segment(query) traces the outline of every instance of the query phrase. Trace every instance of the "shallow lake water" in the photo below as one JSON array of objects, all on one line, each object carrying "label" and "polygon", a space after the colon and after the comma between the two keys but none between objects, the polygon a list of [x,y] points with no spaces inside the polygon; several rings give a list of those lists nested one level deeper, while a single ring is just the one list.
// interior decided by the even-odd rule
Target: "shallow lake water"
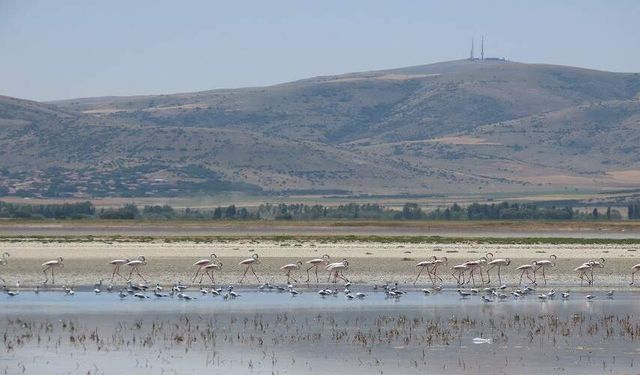
[{"label": "shallow lake water", "polygon": [[[634,374],[640,372],[640,294],[619,292],[611,298],[598,291],[590,302],[585,298],[587,291],[573,292],[567,301],[559,296],[542,302],[535,293],[519,299],[508,298],[503,301],[484,302],[478,294],[463,299],[453,290],[427,295],[416,289],[397,299],[368,288],[363,299],[348,299],[343,295],[322,297],[311,289],[293,297],[288,293],[237,290],[241,297],[226,300],[194,291],[187,292],[198,299],[189,301],[176,298],[120,298],[117,293],[78,292],[71,297],[59,292],[23,292],[16,296],[0,295],[0,328],[4,335],[4,347],[0,355],[0,372],[36,374],[110,374],[114,373],[155,374],[225,373],[230,374],[318,374],[339,371],[345,373],[430,373],[455,374],[496,373],[533,373]],[[476,345],[473,338],[491,339]]]}]

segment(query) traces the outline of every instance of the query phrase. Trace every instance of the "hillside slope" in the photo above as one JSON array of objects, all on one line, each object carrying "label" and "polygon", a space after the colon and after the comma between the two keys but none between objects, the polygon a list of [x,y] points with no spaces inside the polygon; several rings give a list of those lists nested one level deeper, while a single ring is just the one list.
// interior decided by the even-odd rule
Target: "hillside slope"
[{"label": "hillside slope", "polygon": [[187,195],[232,190],[259,192],[299,191],[362,194],[446,194],[472,192],[545,191],[577,188],[592,189],[632,187],[640,183],[640,160],[637,156],[640,132],[640,74],[612,73],[569,67],[489,60],[479,61],[462,60],[415,67],[313,78],[269,87],[234,89],[152,96],[86,98],[43,103],[0,97],[0,183],[12,194],[87,195]]}]

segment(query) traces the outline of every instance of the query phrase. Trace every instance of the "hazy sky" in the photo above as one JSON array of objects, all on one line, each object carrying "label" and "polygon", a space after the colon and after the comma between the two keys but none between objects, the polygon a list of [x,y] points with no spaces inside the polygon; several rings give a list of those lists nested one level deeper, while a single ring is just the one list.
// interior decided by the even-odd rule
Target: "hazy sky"
[{"label": "hazy sky", "polygon": [[350,0],[161,1],[157,0],[61,1],[0,0],[0,94],[38,100],[110,95],[158,94],[279,83],[313,76],[416,65],[467,57],[471,38],[485,36],[486,55],[504,57],[516,61],[561,64],[615,71],[640,72],[640,0],[566,1],[500,1]]}]

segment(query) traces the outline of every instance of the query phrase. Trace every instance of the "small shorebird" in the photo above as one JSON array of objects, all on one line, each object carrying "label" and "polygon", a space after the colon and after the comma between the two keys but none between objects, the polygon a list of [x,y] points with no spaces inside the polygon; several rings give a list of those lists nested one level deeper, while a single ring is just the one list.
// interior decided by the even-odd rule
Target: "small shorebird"
[{"label": "small shorebird", "polygon": [[48,281],[47,271],[51,270],[52,284],[55,284],[55,276],[54,272],[55,268],[64,268],[63,260],[62,256],[57,258],[46,262],[42,264],[43,270],[43,272],[45,276],[45,281],[42,283],[47,285]]}]

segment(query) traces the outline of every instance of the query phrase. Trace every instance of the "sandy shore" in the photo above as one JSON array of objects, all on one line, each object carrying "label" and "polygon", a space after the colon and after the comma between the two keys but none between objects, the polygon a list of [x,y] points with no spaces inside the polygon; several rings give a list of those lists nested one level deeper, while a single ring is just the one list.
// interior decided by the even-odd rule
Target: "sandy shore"
[{"label": "sandy shore", "polygon": [[[479,258],[489,251],[497,258],[512,258],[512,264],[502,270],[503,281],[517,283],[519,274],[514,268],[537,259],[546,259],[554,253],[558,258],[556,267],[549,269],[547,275],[550,285],[573,285],[579,281],[572,269],[590,259],[606,258],[605,268],[597,270],[596,282],[600,285],[624,287],[628,284],[631,267],[640,262],[640,245],[539,245],[453,244],[431,244],[344,242],[331,243],[320,241],[257,241],[241,240],[209,243],[179,242],[166,243],[159,240],[150,242],[46,242],[38,241],[0,242],[0,252],[7,251],[11,253],[8,264],[0,267],[0,274],[10,286],[19,280],[24,285],[37,285],[44,279],[40,266],[43,262],[59,256],[64,257],[64,268],[56,274],[56,283],[60,285],[91,285],[101,278],[109,281],[112,270],[109,260],[125,257],[134,258],[144,254],[149,264],[142,269],[150,282],[171,283],[180,280],[188,284],[196,270],[192,263],[215,252],[224,265],[222,271],[216,274],[216,281],[222,283],[237,283],[244,269],[237,262],[258,253],[262,264],[256,266],[256,271],[263,281],[281,283],[287,281],[279,266],[299,260],[304,261],[327,254],[334,260],[349,259],[350,267],[345,276],[358,283],[380,283],[388,281],[411,284],[417,274],[416,263],[433,255],[449,258],[444,284],[454,284],[449,269],[452,265]],[[306,281],[306,274],[303,268],[293,274],[300,281]],[[327,282],[326,271],[320,270],[321,282]],[[247,278],[246,283],[256,283],[255,278]],[[423,277],[422,283],[427,283],[428,279]],[[122,270],[126,277],[128,270]]]}]

